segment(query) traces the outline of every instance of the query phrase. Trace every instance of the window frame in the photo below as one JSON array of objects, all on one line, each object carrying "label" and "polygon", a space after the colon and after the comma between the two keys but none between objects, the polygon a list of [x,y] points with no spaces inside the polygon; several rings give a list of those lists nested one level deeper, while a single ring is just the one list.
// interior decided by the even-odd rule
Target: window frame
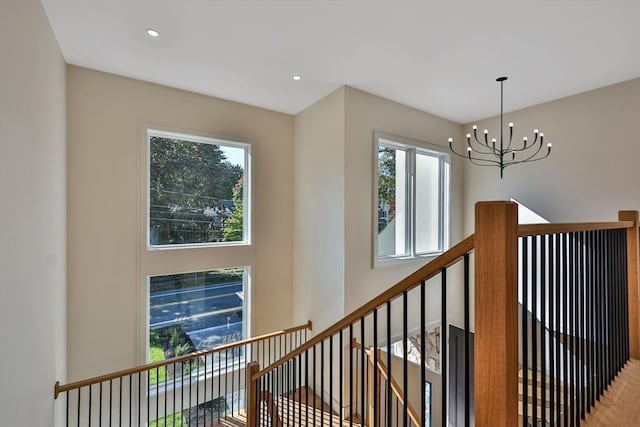
[{"label": "window frame", "polygon": [[[149,357],[149,306],[150,276],[166,275],[244,266],[246,275],[244,283],[246,307],[245,314],[247,318],[245,336],[250,337],[253,331],[252,323],[253,303],[253,272],[255,257],[252,237],[254,196],[252,191],[253,161],[252,156],[254,144],[251,140],[220,134],[215,134],[190,128],[174,127],[148,121],[138,121],[137,126],[137,199],[138,203],[135,239],[137,243],[135,266],[137,281],[137,331],[136,338],[137,346],[136,357],[139,364],[146,364]],[[245,212],[248,212],[246,242],[222,242],[222,244],[194,244],[154,247],[149,247],[149,212],[150,155],[149,130],[161,133],[241,144],[247,146],[245,172]]]},{"label": "window frame", "polygon": [[[391,265],[395,263],[428,258],[432,258],[439,255],[448,249],[450,238],[450,224],[451,186],[452,166],[451,155],[445,147],[409,138],[378,131],[373,132],[373,219],[372,230],[373,242],[372,249],[373,267]],[[380,146],[407,151],[407,157],[404,175],[407,185],[405,215],[406,227],[405,231],[406,253],[399,255],[378,255],[379,185],[378,151]],[[426,154],[439,159],[438,209],[438,250],[430,252],[416,252],[416,188],[415,171],[416,157],[417,153]]]},{"label": "window frame", "polygon": [[[145,175],[144,191],[145,195],[145,205],[143,217],[146,249],[150,251],[163,250],[171,250],[193,248],[204,248],[238,246],[248,246],[252,243],[251,235],[253,219],[252,210],[252,199],[251,160],[252,144],[241,140],[202,135],[196,132],[168,130],[157,126],[145,126],[144,134],[145,142],[145,157],[144,161]],[[151,245],[150,225],[151,183],[151,136],[171,138],[189,142],[209,144],[244,149],[243,194],[243,240],[230,242],[211,242],[163,245]]]}]

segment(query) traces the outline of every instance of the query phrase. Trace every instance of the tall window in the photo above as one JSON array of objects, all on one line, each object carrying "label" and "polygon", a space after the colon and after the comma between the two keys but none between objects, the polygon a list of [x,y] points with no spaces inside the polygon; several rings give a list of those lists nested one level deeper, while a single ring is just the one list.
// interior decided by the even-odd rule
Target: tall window
[{"label": "tall window", "polygon": [[148,222],[148,247],[163,247],[181,245],[216,245],[249,242],[248,218],[249,182],[248,177],[249,145],[241,143],[153,130],[148,130],[149,165]]},{"label": "tall window", "polygon": [[392,259],[433,255],[443,252],[448,242],[449,167],[450,156],[439,147],[400,138],[376,135],[377,153],[377,169],[376,192],[377,196],[376,217],[377,221],[376,258],[380,261]]}]

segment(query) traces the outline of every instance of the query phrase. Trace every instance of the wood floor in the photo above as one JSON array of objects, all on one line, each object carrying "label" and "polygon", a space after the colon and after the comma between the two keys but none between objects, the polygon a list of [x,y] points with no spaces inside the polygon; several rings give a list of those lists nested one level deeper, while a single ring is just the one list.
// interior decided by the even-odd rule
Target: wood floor
[{"label": "wood floor", "polygon": [[593,409],[591,414],[587,416],[586,421],[580,424],[584,427],[640,427],[640,360],[631,360],[619,374],[618,376]]}]

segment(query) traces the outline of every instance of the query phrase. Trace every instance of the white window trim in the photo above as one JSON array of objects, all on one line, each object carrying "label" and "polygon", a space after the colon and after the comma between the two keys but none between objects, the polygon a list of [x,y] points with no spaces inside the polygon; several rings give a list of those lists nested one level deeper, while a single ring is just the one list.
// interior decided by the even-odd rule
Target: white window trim
[{"label": "white window trim", "polygon": [[[145,175],[145,208],[143,222],[145,233],[145,243],[147,250],[171,250],[189,248],[201,248],[251,245],[251,234],[253,218],[252,212],[251,153],[251,143],[233,139],[202,135],[196,132],[177,131],[155,126],[145,126],[144,137],[145,155],[144,159]],[[243,177],[244,181],[243,196],[243,216],[244,240],[233,242],[216,242],[164,245],[151,245],[150,240],[149,220],[150,202],[150,139],[151,135],[177,139],[191,142],[220,145],[245,149],[245,164]]]},{"label": "white window trim", "polygon": [[[449,246],[451,230],[450,212],[452,167],[451,156],[445,147],[418,140],[378,131],[373,131],[373,175],[372,180],[373,184],[372,227],[372,263],[374,268],[394,265],[406,262],[434,258],[447,250]],[[426,253],[415,253],[415,228],[413,220],[407,222],[407,237],[410,236],[411,242],[407,255],[378,257],[378,147],[381,143],[387,146],[400,148],[415,152],[426,152],[439,157],[441,163],[440,172],[439,200],[440,210],[439,214],[443,223],[439,228],[439,245],[442,250]],[[410,187],[408,205],[411,212],[410,218],[415,218],[415,192],[412,187],[415,183],[413,156],[408,156],[407,182]]]}]

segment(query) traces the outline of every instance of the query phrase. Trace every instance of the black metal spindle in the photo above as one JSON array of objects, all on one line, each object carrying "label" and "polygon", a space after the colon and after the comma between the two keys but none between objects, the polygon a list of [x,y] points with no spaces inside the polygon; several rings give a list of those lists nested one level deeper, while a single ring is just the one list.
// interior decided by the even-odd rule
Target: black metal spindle
[{"label": "black metal spindle", "polygon": [[576,379],[576,425],[580,426],[580,421],[583,417],[582,390],[582,326],[581,308],[582,306],[582,262],[581,258],[582,252],[582,233],[578,231],[575,235],[575,289],[574,293],[575,299],[575,319],[574,333],[575,339],[574,341],[576,345],[574,357],[576,368],[575,381]]},{"label": "black metal spindle", "polygon": [[122,377],[120,377],[118,383],[119,381],[119,392],[118,411],[118,422],[119,427],[123,426],[122,425]]},{"label": "black metal spindle", "polygon": [[130,373],[129,378],[129,426],[130,426],[134,425],[132,423],[132,376]]},{"label": "black metal spindle", "polygon": [[546,272],[547,265],[546,236],[541,236],[540,241],[540,285],[539,289],[540,293],[540,307],[541,313],[540,317],[541,321],[540,327],[541,343],[541,353],[540,351],[541,359],[540,363],[541,369],[541,417],[545,426],[548,418],[546,415],[547,405],[546,399],[547,385],[547,367],[546,348],[548,324],[546,314],[547,301],[546,292],[546,281],[547,277]]},{"label": "black metal spindle", "polygon": [[441,413],[442,423],[445,427],[447,425],[447,385],[448,381],[447,362],[447,351],[448,347],[447,334],[448,330],[447,315],[447,272],[446,268],[442,268],[440,273],[441,281],[441,328],[440,335],[441,339],[440,346],[440,350],[442,355],[441,364],[442,391],[441,396]]},{"label": "black metal spindle", "polygon": [[528,359],[529,355],[528,346],[528,297],[528,278],[528,265],[529,261],[528,252],[528,237],[524,237],[520,239],[521,245],[521,257],[522,271],[521,275],[522,289],[521,328],[522,326],[522,366],[523,388],[522,410],[523,414],[523,426],[527,427],[529,423],[528,406],[529,397],[528,390]]},{"label": "black metal spindle", "polygon": [[[531,316],[531,338],[532,360],[532,415],[534,425],[537,425],[538,415],[538,397],[537,393],[538,381],[538,336],[537,332],[538,314],[538,307],[537,258],[538,258],[537,245],[538,236],[531,237],[531,256],[530,260],[531,264],[531,280],[530,284],[531,292],[531,303],[532,307]],[[530,262],[528,260],[523,262]]]},{"label": "black metal spindle", "polygon": [[406,290],[403,293],[403,393],[405,397],[403,404],[403,425],[406,426],[408,421],[408,399],[406,398],[408,390],[408,296]]},{"label": "black metal spindle", "polygon": [[312,380],[313,388],[313,392],[314,392],[312,401],[313,407],[313,426],[315,427],[316,423],[316,400],[317,400],[315,396],[316,394],[316,385],[317,387],[316,376],[317,367],[316,360],[316,353],[317,345],[313,345],[313,369],[312,374],[313,382]]},{"label": "black metal spindle", "polygon": [[555,377],[556,381],[555,398],[557,405],[555,417],[557,426],[561,427],[561,418],[564,406],[564,402],[561,399],[561,390],[564,386],[561,380],[561,370],[562,366],[561,361],[562,327],[561,306],[562,308],[561,291],[562,284],[561,281],[561,234],[553,234],[554,244],[554,314],[555,336]]},{"label": "black metal spindle", "polygon": [[[138,386],[138,427],[141,427],[142,422],[141,421],[142,412],[141,409],[142,396],[141,391],[141,372],[138,372],[138,376],[137,380]],[[99,426],[101,427],[102,423],[102,382],[100,385],[100,419]]]},{"label": "black metal spindle", "polygon": [[556,385],[555,380],[555,348],[557,339],[555,319],[555,297],[554,274],[555,270],[554,259],[554,235],[546,236],[548,245],[547,260],[547,273],[548,297],[549,301],[548,310],[548,321],[549,325],[548,336],[549,376],[549,423],[550,427],[555,427],[556,423],[555,410],[555,389]]},{"label": "black metal spindle", "polygon": [[333,345],[334,335],[329,337],[329,405],[330,409],[329,414],[329,421],[330,425],[333,425],[333,418],[331,409],[333,405],[333,351]]},{"label": "black metal spindle", "polygon": [[[425,281],[423,280],[420,284],[420,351],[421,371],[421,375],[420,379],[421,383],[421,415],[420,413],[421,426],[425,426],[426,400],[425,402],[426,386],[425,384],[426,380],[426,356],[425,327],[426,320],[425,311],[425,307],[426,303],[425,298]],[[405,389],[405,399],[408,400],[408,391]]]},{"label": "black metal spindle", "polygon": [[113,380],[109,380],[109,426],[112,426],[112,412],[113,414],[112,407],[112,402]]},{"label": "black metal spindle", "polygon": [[584,383],[585,377],[584,371],[585,363],[585,356],[584,311],[585,304],[584,297],[584,286],[585,282],[584,273],[584,232],[578,232],[578,298],[577,302],[578,320],[578,353],[579,351],[578,365],[579,369],[578,374],[578,389],[580,416],[578,422],[578,426],[580,423],[580,419],[584,419],[586,414],[585,395]]},{"label": "black metal spindle", "polygon": [[[309,403],[308,401],[310,389],[309,388],[309,364],[308,349],[306,349],[305,352],[305,385],[306,389],[305,398],[305,415],[306,425],[308,425],[309,415]],[[305,333],[306,335],[306,331],[305,329]],[[314,393],[315,395],[315,390]]]},{"label": "black metal spindle", "polygon": [[576,386],[575,377],[575,357],[576,353],[575,348],[575,264],[575,233],[569,233],[568,260],[568,281],[569,291],[568,301],[569,305],[568,322],[569,322],[568,331],[569,367],[569,377],[570,387],[569,392],[570,396],[569,400],[570,406],[570,423],[571,427],[575,426],[575,390]]},{"label": "black metal spindle", "polygon": [[373,403],[373,427],[379,427],[378,400],[378,309],[376,308],[373,312],[373,350],[373,396],[374,396]]},{"label": "black metal spindle", "polygon": [[[321,363],[320,370],[320,390],[321,388],[320,397],[324,402],[324,386],[325,372],[324,367],[325,363],[324,358],[324,346],[325,342],[324,340],[320,342]],[[324,427],[324,411],[322,407],[320,409],[320,425]]]},{"label": "black metal spindle", "polygon": [[81,417],[80,418],[81,402],[81,388],[78,388],[77,396],[77,427],[80,427],[80,423]]},{"label": "black metal spindle", "polygon": [[564,426],[569,426],[569,412],[571,405],[569,401],[569,391],[570,383],[568,375],[569,371],[568,364],[569,353],[568,352],[568,345],[570,338],[568,327],[568,297],[569,293],[568,268],[569,261],[568,258],[568,241],[568,234],[564,233],[562,237],[562,280],[563,296],[562,300],[563,322],[563,359],[562,363],[563,377]]},{"label": "black metal spindle", "polygon": [[343,395],[344,373],[344,364],[343,360],[344,354],[343,329],[340,329],[339,336],[339,424],[341,427],[344,426],[343,421]]},{"label": "black metal spindle", "polygon": [[[99,387],[99,417],[98,421],[99,423],[99,427],[103,426],[102,425],[102,417],[103,395],[103,382],[100,382]],[[138,421],[138,425],[140,425],[140,411],[139,409]],[[139,406],[141,401],[140,392],[139,394]],[[138,373],[138,381],[140,381],[140,373]],[[139,386],[140,388],[140,383]]]},{"label": "black metal spindle", "polygon": [[366,414],[365,407],[366,409],[365,402],[365,368],[367,364],[365,357],[365,345],[366,341],[365,334],[365,318],[361,316],[360,321],[360,332],[361,346],[360,350],[361,372],[360,386],[361,394],[360,404],[361,414],[361,421],[364,422]]},{"label": "black metal spindle", "polygon": [[387,356],[387,377],[386,398],[387,406],[390,410],[386,413],[387,423],[387,427],[390,427],[392,424],[392,395],[391,380],[392,376],[391,355],[391,344],[392,346],[391,337],[391,317],[392,313],[391,308],[391,301],[387,301],[386,307],[387,309],[387,323],[386,334]]},{"label": "black metal spindle", "polygon": [[471,368],[470,353],[471,351],[470,340],[470,261],[469,254],[465,254],[463,260],[464,280],[463,278],[464,296],[464,305],[463,309],[464,315],[464,357],[465,361],[464,368],[464,391],[465,397],[464,401],[465,427],[469,427],[471,422],[470,411],[471,400],[470,382]]}]

